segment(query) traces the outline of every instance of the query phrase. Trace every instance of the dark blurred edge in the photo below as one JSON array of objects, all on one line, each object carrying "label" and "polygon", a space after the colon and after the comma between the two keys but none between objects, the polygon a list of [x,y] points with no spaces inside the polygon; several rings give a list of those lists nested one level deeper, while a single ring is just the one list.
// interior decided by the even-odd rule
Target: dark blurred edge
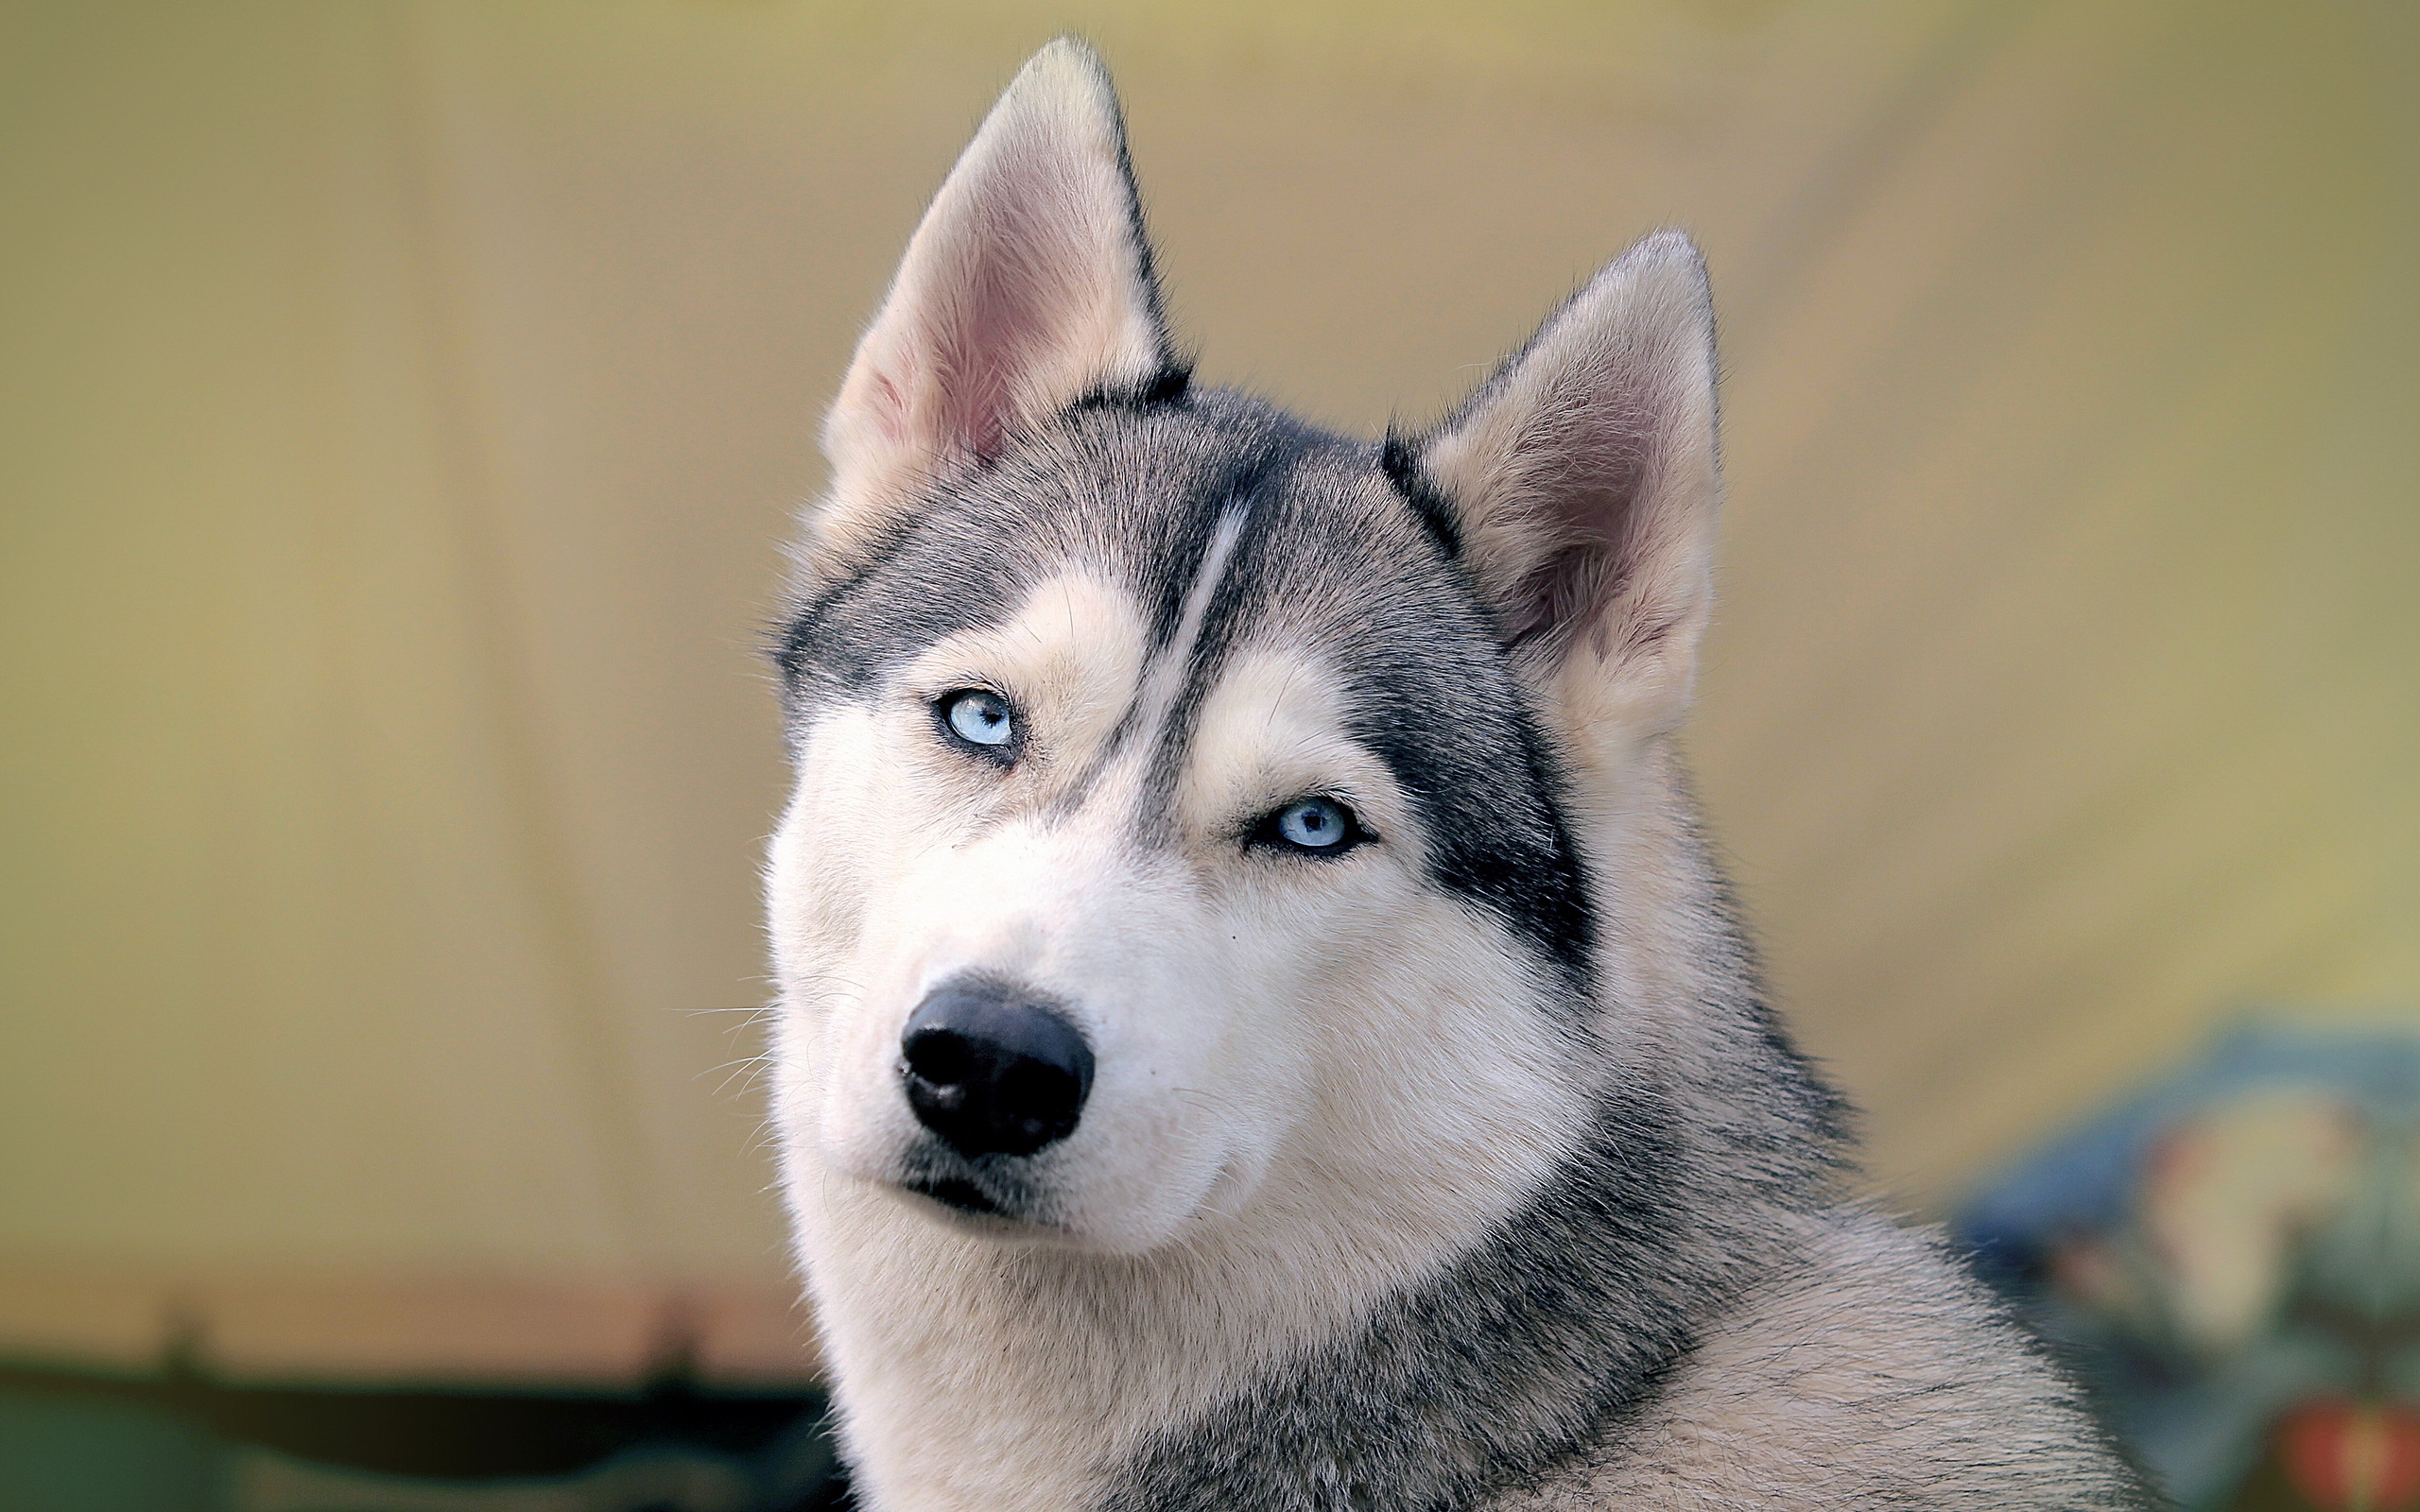
[{"label": "dark blurred edge", "polygon": [[829,1468],[780,1512],[820,1512],[849,1505],[845,1484],[822,1426],[827,1404],[821,1393],[717,1391],[674,1375],[629,1391],[544,1391],[233,1383],[180,1364],[149,1375],[0,1362],[0,1486],[26,1465],[10,1465],[9,1443],[47,1459],[67,1449],[65,1435],[91,1436],[95,1454],[159,1461],[149,1472],[135,1464],[92,1467],[104,1478],[148,1474],[158,1486],[180,1483],[184,1462],[199,1463],[237,1448],[260,1448],[316,1464],[365,1472],[458,1481],[574,1475],[633,1449],[682,1449],[749,1458],[811,1439]]}]

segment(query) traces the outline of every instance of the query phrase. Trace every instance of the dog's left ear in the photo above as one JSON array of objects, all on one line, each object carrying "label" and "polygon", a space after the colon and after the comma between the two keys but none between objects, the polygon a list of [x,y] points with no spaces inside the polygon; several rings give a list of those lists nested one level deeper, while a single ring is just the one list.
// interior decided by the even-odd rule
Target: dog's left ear
[{"label": "dog's left ear", "polygon": [[1719,490],[1712,315],[1703,259],[1685,234],[1668,231],[1647,237],[1600,272],[1452,415],[1423,438],[1389,440],[1386,464],[1406,486],[1441,494],[1460,535],[1462,556],[1521,671],[1584,742],[1661,734],[1677,723],[1692,693],[1698,645],[1711,610],[1710,569]]},{"label": "dog's left ear", "polygon": [[1102,62],[1083,43],[1065,37],[1038,51],[1006,89],[936,196],[909,244],[885,303],[864,336],[824,424],[823,448],[834,471],[831,497],[809,520],[810,552],[847,545],[913,499],[937,474],[991,460],[1012,438],[1092,391],[1148,392],[1184,382],[1164,324],[1126,150],[1120,108]]}]

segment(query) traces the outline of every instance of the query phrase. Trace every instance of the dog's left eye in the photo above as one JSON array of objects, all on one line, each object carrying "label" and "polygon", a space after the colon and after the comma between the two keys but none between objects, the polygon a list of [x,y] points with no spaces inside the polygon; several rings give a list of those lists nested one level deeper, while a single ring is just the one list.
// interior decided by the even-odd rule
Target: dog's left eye
[{"label": "dog's left eye", "polygon": [[1315,797],[1296,800],[1266,817],[1254,837],[1293,852],[1330,857],[1343,852],[1366,838],[1350,809],[1331,799]]},{"label": "dog's left eye", "polygon": [[1017,733],[1013,711],[1005,698],[986,689],[965,689],[943,696],[934,706],[943,728],[953,737],[987,756],[1006,759]]}]

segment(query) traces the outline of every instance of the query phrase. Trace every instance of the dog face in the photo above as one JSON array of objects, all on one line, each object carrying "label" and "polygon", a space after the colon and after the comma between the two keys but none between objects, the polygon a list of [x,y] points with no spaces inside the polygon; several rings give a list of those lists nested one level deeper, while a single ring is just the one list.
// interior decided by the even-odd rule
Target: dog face
[{"label": "dog face", "polygon": [[[1568,1055],[1544,1007],[1586,963],[1577,870],[1547,771],[1492,630],[1370,452],[1318,438],[1247,403],[1206,396],[1182,403],[1094,405],[923,502],[880,556],[793,627],[799,794],[776,847],[774,910],[785,984],[813,1017],[820,1147],[841,1173],[923,1191],[959,1209],[1117,1248],[1144,1248],[1249,1199],[1278,1149],[1322,1102],[1362,1121],[1403,1099],[1484,1125],[1491,1076],[1561,1074]],[[1012,1130],[956,1128],[924,1106],[906,1044],[928,1004],[969,993],[1054,1016],[1076,1033],[1091,1068],[1071,1133],[1029,1151]],[[1436,1087],[1438,1037],[1490,1042]]]},{"label": "dog face", "polygon": [[1469,1184],[1496,1192],[1550,1140],[1531,1125],[1586,1099],[1588,1020],[1603,948],[1573,813],[1599,810],[1629,752],[1677,715],[1703,611],[1703,557],[1712,502],[1711,398],[1701,274],[1684,241],[1652,239],[1603,275],[1461,411],[1419,442],[1353,443],[1319,433],[1250,398],[1192,389],[1169,352],[1108,85],[1087,53],[1060,43],[1028,65],[938,196],[826,423],[835,484],[809,522],[800,590],[778,648],[799,786],[771,849],[769,907],[783,1011],[778,1096],[791,1183],[854,1182],[969,1235],[1133,1254],[1331,1192]]}]

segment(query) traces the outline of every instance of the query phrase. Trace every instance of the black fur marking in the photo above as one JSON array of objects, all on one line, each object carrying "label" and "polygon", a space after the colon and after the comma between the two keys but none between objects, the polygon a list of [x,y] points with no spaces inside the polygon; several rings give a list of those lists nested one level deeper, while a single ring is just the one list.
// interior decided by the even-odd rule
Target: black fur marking
[{"label": "black fur marking", "polygon": [[1245,615],[1258,602],[1263,561],[1270,546],[1270,524],[1281,513],[1274,505],[1293,486],[1292,468],[1317,442],[1308,431],[1279,429],[1266,436],[1253,454],[1234,459],[1226,475],[1221,518],[1230,510],[1242,511],[1237,535],[1207,604],[1178,690],[1164,720],[1147,769],[1140,826],[1147,838],[1167,833],[1167,814],[1197,728],[1201,704],[1223,670]]},{"label": "black fur marking", "polygon": [[[1387,639],[1426,655],[1371,655],[1357,679],[1367,692],[1353,730],[1423,802],[1432,837],[1434,875],[1441,885],[1489,908],[1568,973],[1585,978],[1596,949],[1584,869],[1562,813],[1565,785],[1469,582],[1460,569],[1461,533],[1457,512],[1427,476],[1412,443],[1391,430],[1378,450],[1378,467],[1441,551],[1453,582],[1446,593],[1470,607],[1470,618],[1448,636],[1435,625],[1397,624]],[[1405,709],[1426,706],[1448,709],[1443,740],[1437,725],[1404,718]],[[1496,697],[1473,699],[1471,689],[1500,690]]]},{"label": "black fur marking", "polygon": [[1370,490],[1370,514],[1348,515],[1319,495],[1343,491],[1345,477],[1367,479],[1368,452],[1337,446],[1328,453],[1338,475],[1327,490],[1302,488],[1288,519],[1268,527],[1285,548],[1267,553],[1259,615],[1276,616],[1275,595],[1336,600],[1335,625],[1316,639],[1348,684],[1347,732],[1381,761],[1419,807],[1426,837],[1429,874],[1436,885],[1499,919],[1563,974],[1565,991],[1581,990],[1593,973],[1595,946],[1584,866],[1564,816],[1564,783],[1488,617],[1458,561],[1421,552],[1392,508],[1394,493]]},{"label": "black fur marking", "polygon": [[1118,176],[1124,194],[1129,242],[1134,255],[1148,316],[1163,358],[1163,375],[1174,369],[1182,377],[1189,377],[1189,369],[1178,367],[1169,355],[1172,347],[1154,252],[1132,163],[1123,105],[1096,50],[1070,32],[1063,37],[1079,43],[1088,70],[1092,73],[1108,115],[1115,148]]},{"label": "black fur marking", "polygon": [[1185,397],[1189,391],[1193,374],[1191,364],[1169,361],[1142,386],[1135,397],[1135,403],[1142,405],[1172,404]]},{"label": "black fur marking", "polygon": [[1192,369],[1189,364],[1168,359],[1151,374],[1135,384],[1102,384],[1081,395],[1065,406],[1067,414],[1088,409],[1111,407],[1137,409],[1179,404],[1191,392]]},{"label": "black fur marking", "polygon": [[786,711],[795,717],[799,694],[825,662],[821,647],[831,638],[833,611],[887,567],[902,551],[910,534],[915,513],[903,510],[849,561],[820,575],[804,597],[792,605],[776,628],[769,653],[780,674]]},{"label": "black fur marking", "polygon": [[1463,547],[1460,518],[1451,504],[1428,478],[1415,444],[1390,426],[1379,446],[1378,468],[1412,510],[1417,519],[1449,559],[1459,558]]},{"label": "black fur marking", "polygon": [[1539,733],[1516,699],[1484,712],[1492,728],[1438,740],[1435,729],[1405,720],[1400,712],[1435,696],[1431,668],[1397,663],[1374,666],[1358,679],[1364,694],[1350,729],[1420,803],[1429,834],[1431,874],[1438,885],[1478,904],[1502,920],[1580,986],[1592,974],[1596,944],[1583,866],[1562,813],[1563,784]]},{"label": "black fur marking", "polygon": [[1153,644],[1165,643],[1181,610],[1184,582],[1174,564],[1199,554],[1183,550],[1187,539],[1206,540],[1215,509],[1217,478],[1201,479],[1183,461],[1124,482],[1143,497],[1082,496],[1109,507],[1083,509],[1078,485],[1090,481],[1115,488],[1117,467],[1100,453],[1121,451],[1118,421],[1184,414],[1179,405],[1141,409],[1121,404],[1063,412],[1054,422],[1011,439],[993,463],[942,475],[896,509],[876,539],[787,617],[775,651],[794,719],[813,696],[859,697],[893,665],[949,635],[992,625],[1015,612],[1036,582],[1078,558],[1126,570],[1139,597],[1151,607]]},{"label": "black fur marking", "polygon": [[[1282,444],[1250,432],[1243,437],[1222,437],[1229,444],[1209,455],[1208,463],[1188,482],[1186,498],[1174,502],[1185,522],[1168,549],[1139,567],[1153,615],[1146,656],[1146,668],[1167,654],[1178,630],[1185,604],[1204,569],[1221,519],[1231,508],[1246,507],[1282,459]],[[1126,749],[1145,723],[1144,700],[1153,680],[1149,670],[1136,685],[1115,728],[1076,780],[1068,783],[1056,807],[1061,814],[1074,813],[1087,800],[1099,778]],[[1146,781],[1145,830],[1167,792]],[[1191,654],[1190,666],[1199,664],[1201,645],[1210,639],[1206,613],[1202,632]],[[1172,709],[1165,724],[1178,725],[1180,710]]]},{"label": "black fur marking", "polygon": [[1028,1222],[1046,1221],[1043,1193],[1046,1183],[1033,1158],[990,1155],[968,1159],[935,1138],[925,1138],[912,1146],[905,1156],[898,1180],[902,1187],[971,1215],[999,1217]]},{"label": "black fur marking", "polygon": [[981,507],[982,486],[998,469],[977,472],[930,491],[921,506],[903,509],[869,548],[790,615],[782,629],[776,654],[794,718],[815,694],[838,697],[856,696],[893,663],[953,633],[993,623],[1013,611],[1029,583],[1017,557],[1001,549],[1008,523]]},{"label": "black fur marking", "polygon": [[976,1215],[997,1216],[1002,1211],[992,1199],[972,1182],[960,1177],[941,1177],[908,1184],[907,1189],[930,1197],[959,1211]]}]

